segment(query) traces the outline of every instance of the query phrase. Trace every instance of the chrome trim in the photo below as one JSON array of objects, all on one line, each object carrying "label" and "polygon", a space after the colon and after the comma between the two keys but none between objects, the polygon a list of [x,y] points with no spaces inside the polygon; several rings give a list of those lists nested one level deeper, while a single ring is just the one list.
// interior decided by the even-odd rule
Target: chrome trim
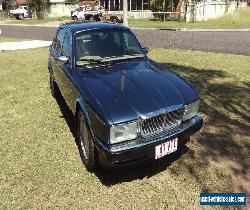
[{"label": "chrome trim", "polygon": [[202,120],[201,116],[197,115],[194,118],[186,122],[181,123],[180,126],[179,126],[171,131],[163,132],[156,136],[151,136],[148,138],[147,139],[143,138],[138,138],[134,140],[129,141],[116,145],[114,145],[109,148],[105,148],[104,144],[104,149],[109,150],[112,152],[119,152],[123,151],[123,152],[130,149],[134,149],[154,143],[160,142],[167,139],[175,136],[181,133],[198,123]]},{"label": "chrome trim", "polygon": [[168,111],[152,117],[140,120],[138,124],[140,128],[140,133],[141,137],[146,138],[150,137],[148,136],[153,136],[158,135],[163,132],[168,132],[174,129],[180,125],[181,123],[184,112],[184,110],[182,106],[172,106]]},{"label": "chrome trim", "polygon": [[173,111],[179,109],[183,108],[185,106],[182,104],[178,104],[180,105],[174,105],[167,108],[163,108],[153,112],[148,113],[144,115],[142,115],[139,117],[143,120],[153,117],[155,117],[161,114],[165,114],[164,113]]}]

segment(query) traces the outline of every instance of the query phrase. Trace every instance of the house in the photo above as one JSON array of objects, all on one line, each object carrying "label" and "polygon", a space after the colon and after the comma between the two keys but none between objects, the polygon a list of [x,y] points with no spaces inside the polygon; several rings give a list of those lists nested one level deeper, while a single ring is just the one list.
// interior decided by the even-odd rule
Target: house
[{"label": "house", "polygon": [[[123,10],[123,0],[80,0],[79,3],[79,5],[85,5],[98,6],[102,6],[109,11],[119,11]],[[148,10],[149,8],[149,0],[128,0],[128,10],[131,11],[139,11]]]},{"label": "house", "polygon": [[62,0],[50,0],[50,8],[48,16],[50,17],[54,17],[69,16],[71,15],[71,11],[73,11],[80,6],[78,4],[66,3],[68,1]]},{"label": "house", "polygon": [[[50,0],[51,5],[50,6],[50,11],[49,16],[52,17],[69,16],[73,10],[80,6],[88,6],[92,7],[99,6],[103,6],[106,10],[111,11],[115,11],[122,14],[123,8],[123,0],[79,0],[79,5],[75,5],[71,4],[65,2],[65,0]],[[130,17],[139,18],[148,18],[153,16],[152,12],[149,8],[149,0],[128,0],[128,14]]]},{"label": "house", "polygon": [[[127,0],[128,2],[128,14],[130,17],[139,18],[149,18],[153,16],[153,14],[151,10],[149,9],[150,7],[150,0]],[[121,13],[122,15],[123,7],[123,0],[80,0],[79,5],[84,5],[103,6],[106,10],[111,11],[116,11],[116,13]]]},{"label": "house", "polygon": [[[150,1],[148,0],[128,0],[128,11],[140,11],[149,10],[149,5]],[[100,5],[106,7],[104,8],[110,11],[118,11],[123,10],[123,0],[100,0]]]},{"label": "house", "polygon": [[205,2],[195,2],[191,0],[188,1],[190,2],[183,2],[181,6],[181,13],[183,17],[186,22],[205,21],[209,19],[218,18],[223,16],[226,14],[232,13],[239,8],[247,6],[247,2],[242,2],[231,0],[233,1],[215,0],[208,0]]}]

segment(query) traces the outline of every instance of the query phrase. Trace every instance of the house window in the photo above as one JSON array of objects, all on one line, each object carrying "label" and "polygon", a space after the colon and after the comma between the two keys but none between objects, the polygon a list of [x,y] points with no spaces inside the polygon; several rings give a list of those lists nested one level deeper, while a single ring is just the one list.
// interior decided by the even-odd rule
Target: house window
[{"label": "house window", "polygon": [[[100,5],[104,7],[104,8],[108,10],[113,11],[123,10],[123,0],[100,0]],[[134,10],[145,10],[149,9],[149,0],[128,0],[128,9],[129,11]]]}]

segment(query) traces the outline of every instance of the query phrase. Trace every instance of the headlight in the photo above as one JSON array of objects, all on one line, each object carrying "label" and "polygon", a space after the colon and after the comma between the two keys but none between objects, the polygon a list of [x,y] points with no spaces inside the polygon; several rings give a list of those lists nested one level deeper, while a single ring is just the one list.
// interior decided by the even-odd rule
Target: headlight
[{"label": "headlight", "polygon": [[138,133],[138,129],[137,122],[131,122],[133,123],[122,124],[124,125],[119,125],[111,127],[110,134],[110,143],[112,144],[121,142],[134,139],[137,138]]},{"label": "headlight", "polygon": [[188,120],[192,118],[198,114],[199,106],[199,100],[198,100],[194,102],[185,106],[184,109],[184,114],[182,120],[184,121]]}]

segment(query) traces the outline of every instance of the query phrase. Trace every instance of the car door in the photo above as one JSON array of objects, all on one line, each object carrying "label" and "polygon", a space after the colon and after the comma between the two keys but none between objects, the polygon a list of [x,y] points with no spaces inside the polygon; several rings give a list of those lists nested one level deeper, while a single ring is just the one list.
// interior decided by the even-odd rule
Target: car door
[{"label": "car door", "polygon": [[62,47],[66,31],[66,29],[64,28],[60,28],[58,31],[56,36],[50,49],[51,60],[52,64],[53,72],[53,76],[60,90],[63,97],[64,97],[65,94],[63,93],[65,92],[64,87],[64,73],[62,69],[62,65],[58,59],[59,59],[59,57],[63,56],[62,51]]},{"label": "car door", "polygon": [[72,68],[73,66],[72,47],[72,37],[71,33],[67,30],[66,30],[64,39],[63,41],[62,50],[61,54],[67,57],[70,60],[65,64],[60,66],[61,71],[64,73],[63,76],[62,81],[63,79],[62,87],[63,85],[63,94],[66,101],[71,110],[73,111],[75,107],[75,103],[78,93],[77,89],[75,88],[74,81],[73,77],[74,71]]}]

